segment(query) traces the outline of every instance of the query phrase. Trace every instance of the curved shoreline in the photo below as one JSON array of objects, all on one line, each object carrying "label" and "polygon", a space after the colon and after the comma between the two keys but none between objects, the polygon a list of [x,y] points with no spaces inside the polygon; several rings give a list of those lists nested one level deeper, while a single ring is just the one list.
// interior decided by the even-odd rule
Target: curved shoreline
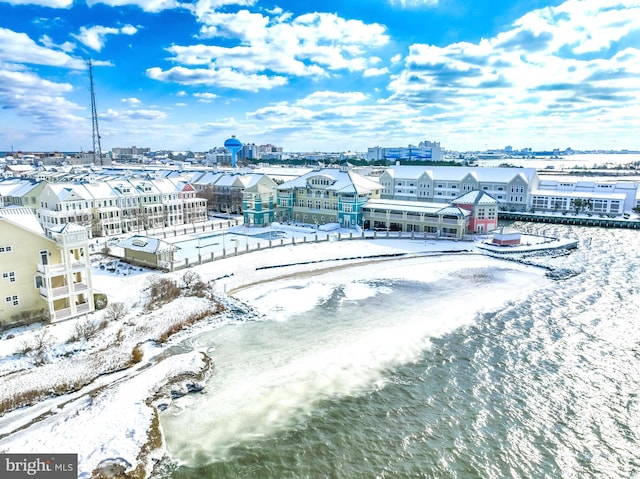
[{"label": "curved shoreline", "polygon": [[[287,247],[276,255],[263,253],[243,255],[222,260],[213,264],[200,265],[192,268],[206,281],[214,284],[221,299],[227,298],[230,305],[234,294],[260,284],[285,280],[296,277],[315,276],[348,268],[395,261],[449,257],[458,257],[462,255],[491,257],[477,251],[468,243],[443,241],[435,243],[409,240],[396,240],[392,242],[352,241],[341,243],[337,249],[334,244],[304,244]],[[88,439],[93,444],[83,444],[83,451],[74,451],[82,454],[84,477],[90,477],[97,466],[107,459],[116,457],[131,465],[122,477],[129,477],[138,467],[143,455],[147,464],[143,477],[149,477],[155,464],[168,456],[163,438],[160,447],[149,448],[149,444],[163,436],[161,425],[152,419],[157,416],[159,402],[154,400],[162,389],[168,389],[171,397],[171,388],[180,384],[181,374],[200,376],[203,382],[212,369],[203,370],[202,362],[193,362],[179,366],[180,374],[174,371],[163,378],[156,373],[172,363],[166,359],[178,360],[177,356],[171,356],[142,371],[135,368],[125,372],[120,379],[105,384],[104,389],[96,398],[102,406],[111,398],[120,397],[119,401],[111,401],[112,413],[100,413],[120,419],[123,411],[137,410],[140,431],[129,437],[130,424],[122,424],[123,431],[119,429],[106,439],[97,434]],[[82,395],[63,408],[57,409],[51,419],[40,422],[74,431],[85,423],[92,424],[92,418],[97,413],[93,398]],[[44,449],[60,446],[56,435],[42,431],[43,423],[34,427],[12,432],[0,441],[0,449],[9,446],[13,450],[33,450],[33,441],[28,440],[35,434],[42,436],[34,444]],[[111,278],[105,289],[121,292],[124,298],[131,294],[139,301],[140,292],[127,290],[127,278]],[[185,339],[212,325],[208,320],[178,333],[172,341]],[[151,351],[151,362],[168,349],[167,345]],[[112,451],[99,441],[114,442]],[[183,272],[175,272],[167,275],[177,279]],[[126,394],[115,394],[119,388],[126,390]],[[145,387],[136,386],[141,380]],[[144,433],[145,440],[141,439],[140,433]],[[147,405],[141,409],[141,402]],[[54,452],[70,452],[59,450]]]}]

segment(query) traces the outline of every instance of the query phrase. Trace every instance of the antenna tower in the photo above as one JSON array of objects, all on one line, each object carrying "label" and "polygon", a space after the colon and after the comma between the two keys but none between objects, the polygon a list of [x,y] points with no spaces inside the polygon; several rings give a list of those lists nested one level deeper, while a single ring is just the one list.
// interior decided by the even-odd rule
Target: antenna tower
[{"label": "antenna tower", "polygon": [[91,58],[89,58],[87,62],[89,70],[90,80],[91,101],[92,123],[92,133],[93,145],[94,163],[96,165],[102,165],[102,155],[98,123],[98,119],[96,105],[94,87]]}]

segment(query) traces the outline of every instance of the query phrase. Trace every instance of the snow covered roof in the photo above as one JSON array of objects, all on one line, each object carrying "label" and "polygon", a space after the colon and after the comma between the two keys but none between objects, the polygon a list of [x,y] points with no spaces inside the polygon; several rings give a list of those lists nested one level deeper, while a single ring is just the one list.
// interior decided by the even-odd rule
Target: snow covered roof
[{"label": "snow covered roof", "polygon": [[284,189],[307,188],[309,180],[315,177],[324,177],[330,180],[332,184],[326,186],[327,190],[334,191],[338,193],[346,193],[367,194],[374,190],[382,188],[380,184],[370,179],[351,171],[345,171],[334,168],[324,168],[309,172],[293,180],[284,183],[278,186],[277,189]]},{"label": "snow covered roof", "polygon": [[9,179],[0,180],[0,196],[7,196],[20,197],[25,195],[31,190],[39,184],[34,179],[20,178],[7,178]]},{"label": "snow covered roof", "polygon": [[66,223],[62,225],[57,225],[53,227],[48,228],[51,232],[58,233],[66,233],[81,232],[85,232],[88,230],[84,227],[73,223]]},{"label": "snow covered roof", "polygon": [[175,251],[177,247],[169,243],[156,238],[140,235],[135,235],[119,242],[118,246],[132,250],[156,254],[167,251]]},{"label": "snow covered roof", "polygon": [[501,182],[506,183],[512,180],[517,176],[521,176],[525,181],[530,182],[537,174],[536,169],[532,168],[511,168],[499,167],[495,168],[475,167],[435,166],[408,166],[400,165],[398,166],[391,166],[385,170],[385,173],[397,179],[417,179],[424,174],[435,179],[445,181],[460,181],[470,174],[476,178],[478,182]]},{"label": "snow covered roof", "polygon": [[484,191],[480,190],[473,190],[457,198],[452,201],[453,204],[462,204],[485,205],[497,205],[497,201],[495,198]]},{"label": "snow covered roof", "polygon": [[40,235],[44,235],[44,230],[38,221],[34,211],[29,208],[21,207],[7,207],[0,209],[0,220],[4,219],[16,225]]},{"label": "snow covered roof", "polygon": [[415,213],[422,213],[434,215],[442,214],[459,216],[460,215],[467,216],[471,213],[458,207],[453,207],[444,203],[394,200],[384,199],[370,199],[363,205],[363,209],[373,209]]},{"label": "snow covered roof", "polygon": [[500,228],[495,230],[490,233],[492,233],[500,235],[521,235],[520,231],[512,227],[502,227]]}]

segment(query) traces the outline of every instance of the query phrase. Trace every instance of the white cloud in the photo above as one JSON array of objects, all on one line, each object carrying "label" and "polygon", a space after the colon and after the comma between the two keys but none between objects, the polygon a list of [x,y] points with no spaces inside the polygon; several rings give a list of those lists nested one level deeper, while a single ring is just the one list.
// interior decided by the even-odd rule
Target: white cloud
[{"label": "white cloud", "polygon": [[[63,95],[72,91],[72,86],[67,83],[56,83],[43,79],[34,73],[22,69],[0,64],[0,102],[7,113],[13,112],[17,117],[27,118],[30,126],[30,134],[41,135],[54,135],[60,133],[60,125],[77,130],[82,127],[84,119],[75,115],[74,112],[85,110],[78,105],[65,99]],[[7,129],[10,124],[6,124]]]},{"label": "white cloud", "polygon": [[389,3],[394,6],[397,5],[403,8],[420,7],[433,7],[438,6],[440,0],[389,0]]},{"label": "white cloud", "polygon": [[121,121],[133,121],[135,122],[143,120],[162,120],[167,117],[167,113],[163,111],[142,109],[126,110],[116,110],[109,108],[104,115],[101,115],[105,120],[110,121],[116,120]]},{"label": "white cloud", "polygon": [[510,29],[490,38],[473,43],[461,42],[442,47],[422,44],[412,45],[406,58],[404,71],[393,77],[389,87],[393,94],[389,101],[405,102],[426,113],[424,117],[445,124],[455,119],[460,131],[475,132],[479,126],[509,137],[509,131],[539,131],[556,128],[570,129],[584,124],[585,115],[607,116],[614,123],[616,114],[632,105],[639,107],[640,87],[636,80],[640,75],[640,50],[634,46],[617,52],[608,50],[632,31],[631,18],[640,18],[640,1],[627,2],[625,10],[617,10],[613,7],[623,2],[614,0],[570,0],[557,7],[549,7],[531,12],[514,22]]},{"label": "white cloud", "polygon": [[51,49],[58,49],[68,53],[72,52],[77,46],[73,43],[68,41],[61,44],[57,44],[53,42],[53,41],[49,36],[45,34],[38,41],[45,47]]},{"label": "white cloud", "polygon": [[213,93],[205,92],[203,93],[194,93],[193,96],[197,98],[200,102],[209,103],[219,97],[220,96]]},{"label": "white cloud", "polygon": [[114,7],[130,5],[137,6],[145,12],[156,13],[164,10],[173,9],[181,6],[180,3],[175,0],[87,0],[87,6],[93,6],[97,4],[103,4]]},{"label": "white cloud", "polygon": [[137,106],[143,103],[139,99],[134,97],[129,97],[131,98],[125,98],[121,99],[121,102],[132,106]]},{"label": "white cloud", "polygon": [[86,27],[81,27],[79,34],[73,34],[71,35],[86,46],[96,51],[101,51],[105,44],[107,35],[116,35],[120,34],[129,35],[134,35],[138,30],[137,28],[131,25],[126,25],[120,28],[100,26]]},{"label": "white cloud", "polygon": [[345,92],[323,91],[317,91],[295,102],[295,106],[310,107],[308,106],[322,105],[322,106],[350,104],[364,102],[368,96],[361,92]]},{"label": "white cloud", "polygon": [[[169,59],[182,66],[163,72],[157,67],[149,70],[148,74],[154,78],[169,81],[194,82],[234,88],[234,82],[227,81],[221,73],[231,73],[237,80],[244,76],[244,80],[238,83],[240,89],[255,90],[282,85],[287,82],[286,76],[302,76],[327,77],[330,73],[342,70],[363,72],[380,62],[380,58],[370,54],[371,50],[384,46],[390,40],[383,25],[375,24],[366,24],[358,20],[347,20],[331,13],[314,13],[301,15],[295,18],[285,15],[274,18],[244,10],[232,14],[200,9],[200,2],[194,8],[195,16],[204,24],[199,36],[214,40],[223,38],[237,41],[235,46],[203,44],[170,46],[167,50],[174,55]],[[192,69],[189,74],[187,66],[206,66],[206,69]]]},{"label": "white cloud", "polygon": [[383,75],[388,74],[389,72],[388,68],[384,67],[385,68],[368,68],[363,72],[363,76],[366,77],[380,76]]},{"label": "white cloud", "polygon": [[5,0],[3,1],[12,5],[34,5],[43,7],[56,8],[68,8],[72,6],[74,0]]},{"label": "white cloud", "polygon": [[228,68],[214,69],[190,69],[182,67],[174,67],[166,71],[155,67],[147,69],[147,74],[150,78],[163,81],[168,81],[186,85],[215,85],[228,88],[251,91],[257,91],[261,89],[270,89],[277,86],[281,86],[287,83],[287,79],[279,76],[268,76],[264,75],[239,73]]},{"label": "white cloud", "polygon": [[86,68],[84,60],[72,57],[66,53],[41,46],[32,40],[28,35],[0,27],[0,61],[32,64],[61,67],[73,69],[82,69]]}]

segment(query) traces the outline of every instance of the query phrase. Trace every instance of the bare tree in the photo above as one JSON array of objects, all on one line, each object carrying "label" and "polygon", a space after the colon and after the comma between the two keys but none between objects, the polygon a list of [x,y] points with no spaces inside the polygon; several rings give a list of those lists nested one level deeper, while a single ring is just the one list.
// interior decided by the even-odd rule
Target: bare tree
[{"label": "bare tree", "polygon": [[188,270],[183,274],[182,279],[182,281],[184,285],[185,288],[190,290],[193,286],[196,283],[201,281],[201,277],[199,274],[192,270]]},{"label": "bare tree", "polygon": [[128,310],[125,304],[121,302],[114,302],[110,303],[104,311],[104,318],[109,321],[116,321],[120,320],[124,318],[128,312]]}]

